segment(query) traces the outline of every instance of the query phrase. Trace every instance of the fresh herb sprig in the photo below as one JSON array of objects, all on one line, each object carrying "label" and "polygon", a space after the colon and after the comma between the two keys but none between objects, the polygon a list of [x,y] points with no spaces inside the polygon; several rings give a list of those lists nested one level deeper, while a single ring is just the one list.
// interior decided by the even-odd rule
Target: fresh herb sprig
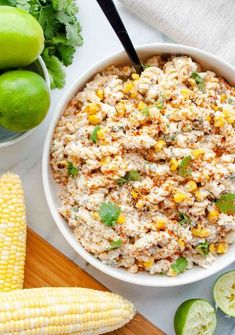
[{"label": "fresh herb sprig", "polygon": [[179,166],[178,172],[180,176],[185,177],[191,174],[192,172],[192,171],[189,167],[191,163],[192,159],[192,157],[191,156],[187,156],[185,157],[180,161]]},{"label": "fresh herb sprig", "polygon": [[119,216],[121,211],[117,204],[113,203],[109,201],[110,202],[103,202],[100,207],[98,212],[101,220],[105,225],[110,226],[114,226]]},{"label": "fresh herb sprig", "polygon": [[202,243],[201,243],[196,246],[196,248],[202,255],[207,256],[209,253],[209,244],[208,242],[204,242]]},{"label": "fresh herb sprig", "polygon": [[187,259],[183,257],[179,257],[171,266],[172,269],[178,274],[179,274],[185,271],[185,270],[188,265],[188,263]]},{"label": "fresh herb sprig", "polygon": [[179,224],[184,225],[190,225],[192,222],[190,218],[184,213],[180,212],[182,213],[179,213],[179,220],[180,218]]},{"label": "fresh herb sprig", "polygon": [[114,240],[110,242],[110,246],[108,250],[113,250],[118,248],[122,246],[122,240],[120,239],[116,240]]},{"label": "fresh herb sprig", "polygon": [[204,80],[197,72],[193,72],[191,76],[195,81],[199,89],[203,92],[205,92],[206,86]]},{"label": "fresh herb sprig", "polygon": [[83,39],[80,33],[81,31],[81,27],[77,17],[78,8],[74,0],[0,0],[0,5],[6,5],[20,8],[26,10],[38,20],[44,32],[45,42],[45,48],[42,54],[42,57],[47,67],[51,82],[51,88],[62,88],[65,83],[65,73],[63,67],[71,64],[77,47],[83,45]]},{"label": "fresh herb sprig", "polygon": [[233,193],[225,193],[227,194],[223,194],[216,202],[216,205],[222,213],[229,214],[235,214],[235,194]]},{"label": "fresh herb sprig", "polygon": [[130,171],[126,173],[124,177],[118,179],[117,182],[118,185],[122,185],[128,182],[129,181],[139,181],[140,179],[140,175],[138,171],[134,170],[130,170]]},{"label": "fresh herb sprig", "polygon": [[69,175],[73,177],[77,176],[79,170],[78,168],[74,166],[72,162],[68,162],[67,169]]},{"label": "fresh herb sprig", "polygon": [[95,127],[92,132],[90,138],[94,144],[95,143],[97,142],[97,132],[102,128],[99,126],[95,126]]}]

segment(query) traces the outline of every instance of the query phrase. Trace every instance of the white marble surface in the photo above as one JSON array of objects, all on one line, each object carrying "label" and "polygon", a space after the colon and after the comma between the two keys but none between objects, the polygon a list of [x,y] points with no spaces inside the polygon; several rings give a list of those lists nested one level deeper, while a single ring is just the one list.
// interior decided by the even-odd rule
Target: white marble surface
[{"label": "white marble surface", "polygon": [[[83,27],[84,46],[78,50],[73,65],[67,69],[67,86],[61,91],[56,90],[52,92],[52,104],[50,112],[46,120],[26,139],[22,142],[7,148],[0,149],[0,173],[9,170],[16,172],[21,176],[23,181],[26,195],[28,222],[30,226],[73,260],[82,266],[90,273],[113,291],[118,292],[130,299],[136,304],[137,309],[169,335],[173,335],[173,319],[175,311],[180,303],[185,300],[194,297],[202,297],[212,301],[211,292],[213,283],[217,275],[197,283],[180,287],[164,289],[138,287],[115,280],[101,273],[97,270],[85,264],[70,247],[59,232],[49,212],[45,198],[42,184],[41,171],[41,156],[45,135],[52,115],[56,105],[59,101],[60,97],[69,85],[88,67],[102,58],[118,50],[121,50],[121,46],[108,23],[98,7],[95,0],[79,0],[80,11],[79,18]],[[118,8],[132,39],[136,45],[151,42],[160,42],[168,40],[161,33],[148,26],[138,18],[118,4]],[[218,326],[216,331],[216,335],[228,335],[235,321],[232,319],[225,318],[222,314],[218,313]],[[233,269],[234,265],[224,270]]]}]

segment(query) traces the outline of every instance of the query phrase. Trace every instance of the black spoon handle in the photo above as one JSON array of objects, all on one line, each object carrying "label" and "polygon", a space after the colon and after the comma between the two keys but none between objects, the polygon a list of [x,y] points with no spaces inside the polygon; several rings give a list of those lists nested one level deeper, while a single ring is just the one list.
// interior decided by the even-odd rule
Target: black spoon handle
[{"label": "black spoon handle", "polygon": [[135,67],[136,72],[139,73],[143,71],[143,66],[137,54],[128,34],[124,25],[112,0],[97,0],[98,3],[106,17],[110,23],[115,32],[123,46],[134,67]]}]

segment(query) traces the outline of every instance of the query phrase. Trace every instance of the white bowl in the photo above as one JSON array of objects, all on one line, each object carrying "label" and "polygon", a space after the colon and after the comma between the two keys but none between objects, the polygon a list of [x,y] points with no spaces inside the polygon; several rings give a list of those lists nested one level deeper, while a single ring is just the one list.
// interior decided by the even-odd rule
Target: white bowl
[{"label": "white bowl", "polygon": [[[31,130],[22,132],[17,132],[11,131],[5,128],[0,125],[0,148],[9,146],[14,144],[25,139],[28,135],[32,133],[32,132],[35,128]],[[40,55],[37,60],[25,68],[29,70],[37,73],[41,75],[46,82],[47,85],[50,90],[50,80],[48,72],[44,62]]]},{"label": "white bowl", "polygon": [[[200,268],[196,266],[192,269],[185,272],[174,278],[165,276],[155,275],[151,275],[146,272],[140,272],[136,274],[132,274],[125,270],[120,268],[114,268],[103,263],[85,250],[75,238],[72,231],[57,210],[60,205],[60,201],[58,195],[58,187],[54,181],[51,172],[49,157],[50,157],[50,148],[53,132],[58,120],[64,111],[68,103],[77,91],[81,90],[84,86],[94,75],[105,67],[111,64],[119,65],[129,63],[127,56],[124,52],[119,52],[97,63],[80,76],[67,91],[60,101],[54,113],[54,117],[52,121],[46,138],[43,155],[42,169],[44,189],[47,201],[52,215],[58,227],[62,234],[74,250],[89,263],[106,274],[123,281],[139,285],[155,287],[167,287],[183,285],[201,280],[219,271],[235,261],[235,242],[229,249],[228,253],[217,258],[215,262],[207,269]],[[213,55],[204,51],[194,48],[181,45],[171,44],[152,44],[136,47],[140,58],[145,59],[153,55],[160,54],[176,54],[189,55],[195,60],[202,64],[205,69],[209,69],[214,71],[222,76],[232,84],[235,84],[235,70],[232,66]]]}]

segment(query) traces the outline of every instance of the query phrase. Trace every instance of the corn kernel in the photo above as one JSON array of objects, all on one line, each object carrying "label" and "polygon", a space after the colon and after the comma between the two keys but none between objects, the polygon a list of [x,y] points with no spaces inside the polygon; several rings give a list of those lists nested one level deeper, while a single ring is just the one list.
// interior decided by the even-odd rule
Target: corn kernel
[{"label": "corn kernel", "polygon": [[138,80],[140,78],[138,74],[136,73],[132,73],[131,77],[132,77],[133,80]]},{"label": "corn kernel", "polygon": [[173,100],[173,101],[170,102],[172,107],[177,108],[179,108],[181,104],[178,100],[178,102]]},{"label": "corn kernel", "polygon": [[190,78],[187,80],[191,87],[192,88],[196,86],[196,83],[194,79]]},{"label": "corn kernel", "polygon": [[177,160],[174,158],[173,157],[170,161],[170,170],[173,172],[177,170],[179,164]]},{"label": "corn kernel", "polygon": [[160,140],[157,141],[154,147],[156,153],[160,152],[166,145],[166,142],[165,141],[160,139]]},{"label": "corn kernel", "polygon": [[97,138],[100,139],[104,139],[105,137],[105,133],[104,128],[103,130],[102,128],[98,130],[97,133]]},{"label": "corn kernel", "polygon": [[235,115],[233,115],[227,118],[227,122],[230,124],[233,124],[235,121]]},{"label": "corn kernel", "polygon": [[226,109],[223,109],[222,112],[226,118],[230,116],[230,111]]},{"label": "corn kernel", "polygon": [[220,97],[220,101],[221,103],[225,102],[226,98],[227,100],[227,95],[226,94],[222,94]]},{"label": "corn kernel", "polygon": [[209,212],[207,217],[210,223],[216,223],[219,217],[219,212],[216,210],[213,210],[209,211]]},{"label": "corn kernel", "polygon": [[178,242],[180,249],[183,250],[185,249],[185,242],[181,239],[179,239]]},{"label": "corn kernel", "polygon": [[123,117],[126,111],[126,108],[124,103],[120,102],[116,105],[116,109],[117,111],[119,116],[122,117]]},{"label": "corn kernel", "polygon": [[143,263],[145,268],[150,268],[154,263],[154,258],[152,257],[150,257],[148,261],[146,261]]},{"label": "corn kernel", "polygon": [[96,114],[99,110],[99,108],[100,108],[98,104],[94,103],[89,103],[85,108],[86,113],[90,115]]},{"label": "corn kernel", "polygon": [[200,202],[204,200],[204,199],[200,190],[197,190],[195,193],[195,197],[198,202]]},{"label": "corn kernel", "polygon": [[216,251],[215,244],[213,243],[212,242],[209,246],[209,251],[214,254]]},{"label": "corn kernel", "polygon": [[100,124],[101,120],[100,119],[97,115],[93,114],[95,115],[88,115],[88,119],[90,124],[95,125]]},{"label": "corn kernel", "polygon": [[157,229],[165,229],[166,221],[163,219],[159,219],[155,222],[157,223],[155,224]]},{"label": "corn kernel", "polygon": [[125,83],[123,90],[124,93],[128,93],[131,92],[131,91],[133,88],[134,87],[133,82],[129,82]]},{"label": "corn kernel", "polygon": [[135,199],[138,197],[138,193],[134,191],[131,191],[131,196]]},{"label": "corn kernel", "polygon": [[137,97],[138,93],[136,90],[132,90],[130,93],[130,97],[133,99]]},{"label": "corn kernel", "polygon": [[104,91],[102,89],[98,89],[96,92],[96,94],[100,99],[101,100],[105,99],[104,98]]},{"label": "corn kernel", "polygon": [[188,100],[190,97],[192,93],[192,91],[186,88],[182,89],[181,88],[181,93],[186,100]]},{"label": "corn kernel", "polygon": [[218,111],[219,109],[220,108],[216,105],[215,105],[212,107],[214,111]]},{"label": "corn kernel", "polygon": [[125,223],[126,219],[124,215],[122,214],[120,214],[117,220],[118,225],[119,224],[121,224]]},{"label": "corn kernel", "polygon": [[192,228],[191,233],[192,231],[192,235],[196,237],[205,238],[209,236],[209,230],[205,228],[200,228],[200,227],[198,228]]},{"label": "corn kernel", "polygon": [[226,119],[229,124],[233,124],[235,120],[235,113],[232,112],[226,109],[223,109],[223,113]]},{"label": "corn kernel", "polygon": [[139,200],[136,204],[136,208],[138,209],[142,209],[144,207],[144,203],[143,200]]},{"label": "corn kernel", "polygon": [[210,179],[210,175],[205,173],[201,175],[204,177],[204,180],[205,178],[208,182]]},{"label": "corn kernel", "polygon": [[205,118],[208,123],[210,123],[212,119],[211,115],[207,115],[206,118]]},{"label": "corn kernel", "polygon": [[195,150],[194,151],[193,149],[192,154],[195,159],[197,159],[201,156],[205,154],[205,150],[203,149],[197,149]]},{"label": "corn kernel", "polygon": [[214,119],[214,126],[217,127],[223,127],[225,124],[225,119],[223,115],[218,115],[220,116],[215,116]]},{"label": "corn kernel", "polygon": [[187,199],[185,198],[187,198],[185,194],[180,192],[176,192],[174,195],[174,197],[173,197],[175,202],[177,203],[181,203]]},{"label": "corn kernel", "polygon": [[143,110],[143,109],[147,108],[147,104],[142,101],[139,102],[137,107],[139,111]]},{"label": "corn kernel", "polygon": [[99,212],[93,212],[92,215],[94,219],[99,220],[100,218],[99,214],[97,213]]},{"label": "corn kernel", "polygon": [[187,182],[185,186],[188,192],[193,192],[197,190],[197,183],[194,181],[191,181]]},{"label": "corn kernel", "polygon": [[170,268],[167,274],[168,276],[173,277],[177,276],[177,275],[176,271],[171,268]]},{"label": "corn kernel", "polygon": [[228,250],[228,243],[222,242],[218,244],[217,249],[217,253],[220,254],[226,253]]},{"label": "corn kernel", "polygon": [[111,157],[109,156],[105,156],[107,157],[102,158],[100,162],[102,166],[109,164],[111,161]]}]

